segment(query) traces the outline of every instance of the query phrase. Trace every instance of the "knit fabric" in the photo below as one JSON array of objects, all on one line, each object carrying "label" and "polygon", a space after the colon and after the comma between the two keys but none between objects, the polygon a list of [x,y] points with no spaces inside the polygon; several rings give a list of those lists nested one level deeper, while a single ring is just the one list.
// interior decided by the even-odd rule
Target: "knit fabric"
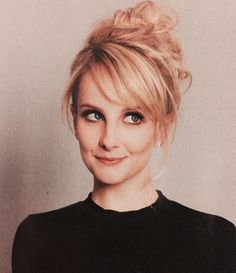
[{"label": "knit fabric", "polygon": [[70,206],[49,212],[31,215],[26,218],[19,226],[14,241],[12,257],[12,273],[214,273],[236,273],[236,229],[234,225],[223,218],[193,210],[166,198],[159,190],[159,197],[155,203],[148,207],[135,211],[120,212],[103,209],[92,201],[91,192],[86,199]]}]

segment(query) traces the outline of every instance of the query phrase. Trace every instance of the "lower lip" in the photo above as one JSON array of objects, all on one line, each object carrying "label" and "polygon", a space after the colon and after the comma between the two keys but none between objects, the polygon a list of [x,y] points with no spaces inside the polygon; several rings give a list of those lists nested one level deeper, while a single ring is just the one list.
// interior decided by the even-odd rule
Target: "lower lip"
[{"label": "lower lip", "polygon": [[124,160],[124,158],[112,160],[108,160],[101,158],[97,158],[99,161],[100,162],[107,166],[111,166],[119,164],[120,162]]}]

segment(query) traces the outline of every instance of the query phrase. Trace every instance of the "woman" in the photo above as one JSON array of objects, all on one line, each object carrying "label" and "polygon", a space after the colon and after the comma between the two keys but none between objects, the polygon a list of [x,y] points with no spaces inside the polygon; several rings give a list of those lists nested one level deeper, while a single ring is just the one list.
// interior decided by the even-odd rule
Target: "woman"
[{"label": "woman", "polygon": [[151,1],[147,1],[125,11],[118,11],[112,19],[102,22],[90,35],[84,47],[78,54],[73,63],[63,102],[64,109],[70,109],[72,116],[75,135],[79,142],[82,159],[94,178],[93,192],[83,201],[58,210],[29,216],[22,222],[17,231],[14,243],[12,261],[13,273],[55,272],[60,273],[95,273],[99,272],[108,273],[138,272],[153,273],[187,273],[236,272],[236,234],[234,225],[223,218],[195,211],[168,199],[153,186],[148,165],[152,151],[168,145],[168,139],[175,125],[181,98],[180,84],[191,79],[190,73],[185,69],[180,45],[172,34],[174,23],[171,16],[162,13],[159,7]]}]

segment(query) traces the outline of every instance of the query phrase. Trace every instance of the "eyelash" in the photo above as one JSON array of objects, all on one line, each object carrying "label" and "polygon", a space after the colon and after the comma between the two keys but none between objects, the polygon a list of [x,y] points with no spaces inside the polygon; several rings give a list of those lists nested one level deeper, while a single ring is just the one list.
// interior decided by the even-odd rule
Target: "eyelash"
[{"label": "eyelash", "polygon": [[[102,117],[103,120],[104,119],[103,115],[98,111],[94,110],[90,109],[92,110],[86,110],[83,112],[82,113],[82,117],[83,117],[87,120],[91,122],[93,122],[96,120],[91,120],[87,117],[91,114],[95,114],[96,115],[97,114]],[[100,119],[96,119],[99,120],[100,120]]]},{"label": "eyelash", "polygon": [[[99,111],[91,109],[92,110],[86,110],[81,114],[82,116],[83,117],[90,122],[95,122],[100,120],[104,120],[105,119],[104,117]],[[125,123],[134,125],[138,125],[143,121],[144,117],[141,113],[133,111],[125,113],[125,117],[124,120],[126,117],[133,116],[131,117],[135,117],[139,120],[137,122],[133,121],[135,122],[128,122],[126,121]],[[98,115],[102,118],[98,119],[92,120],[87,117],[91,114]]]},{"label": "eyelash", "polygon": [[[125,117],[129,117],[130,116],[138,118],[139,121],[137,122],[132,122],[131,124],[137,125],[141,123],[143,121],[144,117],[141,113],[137,112],[127,112],[125,115]],[[127,123],[129,123],[128,121]]]}]

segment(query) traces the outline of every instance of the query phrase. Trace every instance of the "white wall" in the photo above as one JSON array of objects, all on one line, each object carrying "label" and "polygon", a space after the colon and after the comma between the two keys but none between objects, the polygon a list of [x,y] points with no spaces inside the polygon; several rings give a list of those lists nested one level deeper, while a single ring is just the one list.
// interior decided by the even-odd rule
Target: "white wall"
[{"label": "white wall", "polygon": [[[30,213],[54,209],[77,201],[86,197],[92,186],[92,180],[80,159],[78,144],[67,128],[60,120],[60,101],[72,59],[82,44],[92,25],[105,16],[111,15],[114,10],[138,2],[133,0],[20,0],[0,0],[0,92],[0,203],[0,272],[9,273],[11,249],[14,233],[20,221]],[[156,182],[156,186],[168,197],[196,209],[220,215],[236,223],[236,192],[234,184],[236,180],[236,154],[235,150],[236,128],[235,118],[236,114],[236,76],[236,58],[235,54],[236,42],[236,2],[232,0],[169,0],[165,2],[176,9],[180,17],[179,34],[182,38],[186,59],[193,76],[193,85],[184,98],[180,114],[180,118],[168,168]],[[153,168],[158,162],[153,162]]]}]

